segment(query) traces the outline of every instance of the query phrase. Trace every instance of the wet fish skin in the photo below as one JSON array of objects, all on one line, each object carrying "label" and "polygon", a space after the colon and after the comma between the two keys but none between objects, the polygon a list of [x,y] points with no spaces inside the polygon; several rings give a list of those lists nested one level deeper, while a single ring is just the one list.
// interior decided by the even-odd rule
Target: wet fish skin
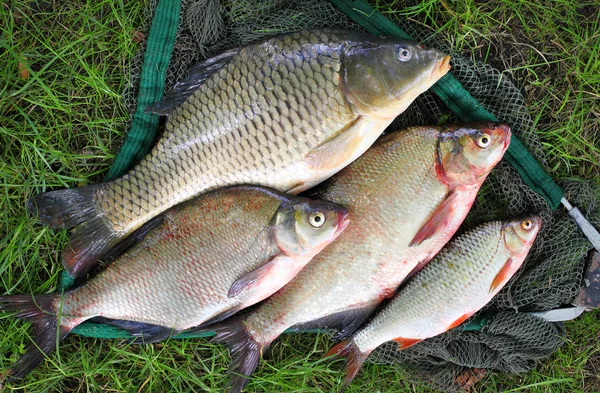
[{"label": "wet fish skin", "polygon": [[407,348],[425,339],[436,336],[456,327],[482,308],[498,293],[522,265],[543,223],[539,217],[533,216],[524,219],[501,222],[491,222],[479,226],[450,242],[426,267],[407,283],[393,299],[366,325],[349,338],[332,348],[325,356],[341,356],[345,358],[347,371],[340,392],[346,388],[360,369],[362,364],[373,350],[385,342],[392,340],[397,341],[399,350]]},{"label": "wet fish skin", "polygon": [[[91,318],[100,317],[129,331],[144,342],[157,341],[183,330],[224,318],[269,296],[283,286],[319,252],[342,232],[348,224],[347,209],[332,203],[288,195],[266,188],[251,186],[235,186],[210,192],[164,213],[160,224],[149,232],[144,239],[83,285],[64,294],[33,296],[0,296],[0,311],[19,311],[18,316],[45,327],[35,329],[35,342],[46,354],[54,349],[56,336],[64,337],[76,326]],[[33,344],[17,363],[12,377],[23,377],[44,358]]]},{"label": "wet fish skin", "polygon": [[234,357],[231,369],[231,392],[239,392],[248,381],[239,375],[249,376],[256,367],[261,353],[287,328],[322,328],[337,329],[343,335],[352,334],[384,298],[391,296],[408,274],[430,260],[452,236],[464,219],[482,182],[506,151],[510,138],[510,130],[504,125],[482,123],[439,127],[414,127],[384,136],[362,156],[327,182],[317,195],[347,207],[353,220],[340,237],[319,255],[288,284],[245,317],[226,321],[215,328],[217,335],[213,341],[228,344]]},{"label": "wet fish skin", "polygon": [[[449,70],[449,56],[402,39],[377,37],[348,31],[321,29],[287,34],[223,54],[202,64],[154,110],[170,114],[164,134],[151,152],[134,168],[122,177],[112,182],[75,189],[54,191],[34,197],[28,205],[29,211],[45,224],[58,227],[75,227],[63,255],[64,268],[74,277],[84,275],[106,251],[153,217],[170,207],[211,189],[237,184],[263,185],[294,194],[301,192],[326,179],[354,160],[370,146],[392,120],[416,98]],[[400,54],[410,53],[409,58],[399,58]]]}]

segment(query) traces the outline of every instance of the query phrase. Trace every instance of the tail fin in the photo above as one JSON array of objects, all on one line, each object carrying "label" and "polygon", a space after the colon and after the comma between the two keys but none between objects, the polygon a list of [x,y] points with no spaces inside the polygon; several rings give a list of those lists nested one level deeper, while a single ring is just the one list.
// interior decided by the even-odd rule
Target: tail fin
[{"label": "tail fin", "polygon": [[55,295],[19,296],[0,296],[0,311],[18,311],[16,317],[32,322],[34,328],[33,341],[26,350],[24,355],[18,360],[8,374],[8,380],[11,380],[23,378],[43,361],[44,357],[52,352],[58,342],[62,340],[70,331],[73,327],[58,326],[58,321],[52,305]]},{"label": "tail fin", "polygon": [[27,209],[32,216],[36,216],[41,223],[47,226],[55,228],[70,228],[94,217],[97,215],[94,203],[94,195],[97,185],[52,191],[37,195],[27,202]]},{"label": "tail fin", "polygon": [[228,385],[229,393],[240,393],[248,382],[252,374],[255,370],[263,353],[268,347],[270,343],[263,344],[255,340],[247,329],[245,324],[241,318],[234,318],[225,322],[206,327],[206,330],[214,330],[216,335],[211,342],[228,344],[233,359],[229,369],[230,375],[230,380]]},{"label": "tail fin", "polygon": [[352,339],[348,339],[343,341],[335,346],[325,354],[325,357],[336,356],[346,358],[346,374],[339,391],[341,393],[346,389],[362,367],[362,365],[367,358],[370,352],[364,353],[360,351]]},{"label": "tail fin", "polygon": [[80,277],[89,271],[102,256],[120,240],[120,236],[107,226],[100,212],[96,210],[94,196],[97,189],[100,185],[94,185],[77,188],[53,191],[38,195],[28,201],[27,206],[31,215],[35,215],[42,224],[57,228],[74,228],[69,243],[63,252],[63,264],[68,273],[73,277]]}]

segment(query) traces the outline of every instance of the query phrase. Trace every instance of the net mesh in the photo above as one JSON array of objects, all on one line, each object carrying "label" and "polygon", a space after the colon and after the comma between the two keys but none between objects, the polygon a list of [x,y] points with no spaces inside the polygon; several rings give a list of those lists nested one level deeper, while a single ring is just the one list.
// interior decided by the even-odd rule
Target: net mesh
[{"label": "net mesh", "polygon": [[[477,381],[490,369],[505,372],[523,372],[532,369],[538,359],[548,356],[564,342],[565,331],[562,324],[547,322],[523,312],[552,309],[571,302],[580,290],[586,255],[593,248],[562,209],[553,212],[542,197],[528,188],[510,165],[502,161],[487,178],[460,232],[488,220],[510,218],[529,213],[537,213],[543,218],[544,226],[522,269],[482,312],[496,311],[487,326],[478,331],[453,330],[399,352],[395,343],[388,343],[374,351],[367,361],[401,367],[411,376],[443,391],[463,390]],[[221,52],[271,35],[313,27],[330,27],[362,31],[361,27],[353,23],[326,0],[237,0],[233,1],[203,0],[183,0],[182,16],[172,59],[167,74],[166,91],[184,77],[189,66]],[[533,121],[526,109],[523,96],[506,75],[484,63],[454,54],[452,64],[452,73],[485,108],[508,124],[542,165],[547,164],[542,145],[536,135]],[[425,92],[389,128],[395,130],[406,126],[453,122],[457,118],[430,92]],[[568,199],[578,206],[596,227],[600,227],[600,210],[597,205],[600,188],[590,182],[562,181]],[[417,24],[408,20],[395,20],[404,31],[423,44],[452,53],[451,48],[437,38],[431,39],[427,31]],[[132,65],[132,80],[124,94],[125,102],[134,110],[144,48],[143,44]],[[146,18],[148,26],[158,0],[151,0]]]}]

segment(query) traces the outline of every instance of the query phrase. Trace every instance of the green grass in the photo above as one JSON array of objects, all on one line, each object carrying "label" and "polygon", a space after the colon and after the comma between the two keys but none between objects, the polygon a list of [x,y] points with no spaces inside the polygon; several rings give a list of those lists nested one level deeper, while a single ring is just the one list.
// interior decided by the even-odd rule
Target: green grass
[{"label": "green grass", "polygon": [[[135,1],[10,1],[0,5],[0,183],[3,192],[0,196],[0,293],[53,293],[61,270],[60,252],[68,237],[66,232],[47,229],[33,223],[25,214],[24,205],[28,197],[50,188],[71,187],[98,182],[109,167],[125,133],[128,116],[121,94],[128,80],[129,62],[136,50],[135,32],[142,28],[142,5]],[[408,17],[427,26],[441,39],[449,41],[457,51],[484,59],[524,86],[523,91],[548,158],[550,172],[553,177],[582,177],[600,182],[600,48],[600,13],[576,1],[559,0],[550,8],[545,1],[491,1],[487,2],[426,0],[403,12],[401,1],[378,1],[377,6],[391,17]],[[96,340],[73,335],[64,340],[58,351],[21,383],[5,386],[5,391],[53,392],[62,391],[109,391],[113,392],[213,390],[224,386],[229,360],[227,350],[201,339],[172,341],[135,347],[120,340]],[[522,375],[488,375],[475,391],[580,392],[600,391],[600,354],[598,348],[600,312],[596,311],[568,324],[567,342],[557,353],[530,372]],[[342,380],[338,365],[319,360],[331,343],[323,335],[287,335],[272,346],[268,361],[262,362],[250,386],[251,391],[286,392],[332,392]],[[425,392],[429,390],[408,382],[403,374],[392,367],[367,364],[348,392]],[[30,325],[4,316],[0,321],[0,371],[9,368],[29,341]]]}]

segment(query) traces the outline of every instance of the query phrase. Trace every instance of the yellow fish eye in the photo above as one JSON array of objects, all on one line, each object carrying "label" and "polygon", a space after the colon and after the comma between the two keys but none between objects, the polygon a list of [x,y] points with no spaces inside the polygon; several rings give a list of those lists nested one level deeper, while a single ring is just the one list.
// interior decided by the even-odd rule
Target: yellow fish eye
[{"label": "yellow fish eye", "polygon": [[310,225],[316,228],[319,228],[323,226],[326,220],[325,216],[322,212],[318,212],[316,213],[311,213],[309,217],[309,221]]},{"label": "yellow fish eye", "polygon": [[533,227],[533,223],[530,219],[526,219],[521,222],[521,226],[523,229],[528,231],[532,229]]},{"label": "yellow fish eye", "polygon": [[476,142],[477,146],[481,148],[485,148],[489,146],[491,143],[491,138],[489,135],[485,134],[482,134],[477,137]]}]

